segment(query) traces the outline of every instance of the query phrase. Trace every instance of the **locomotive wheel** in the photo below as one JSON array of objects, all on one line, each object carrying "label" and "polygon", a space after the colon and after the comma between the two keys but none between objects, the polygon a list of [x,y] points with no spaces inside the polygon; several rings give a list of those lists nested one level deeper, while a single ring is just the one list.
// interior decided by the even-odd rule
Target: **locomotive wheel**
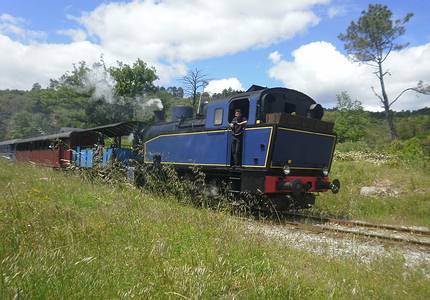
[{"label": "locomotive wheel", "polygon": [[218,178],[214,178],[209,180],[205,187],[205,193],[208,197],[212,197],[214,198],[220,195],[222,191],[221,192],[222,188],[220,180]]}]

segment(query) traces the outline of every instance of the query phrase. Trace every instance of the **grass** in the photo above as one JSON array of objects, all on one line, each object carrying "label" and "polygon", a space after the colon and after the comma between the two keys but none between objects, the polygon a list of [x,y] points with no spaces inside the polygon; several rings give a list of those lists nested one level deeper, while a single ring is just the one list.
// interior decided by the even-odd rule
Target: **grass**
[{"label": "grass", "polygon": [[[335,161],[330,176],[333,178],[339,178],[342,186],[340,191],[336,196],[330,193],[326,193],[317,198],[316,204],[312,210],[316,213],[378,222],[409,225],[430,226],[430,172],[427,170],[403,166],[377,165],[367,162],[345,161]],[[396,196],[375,197],[371,196],[360,196],[360,190],[362,186],[372,186],[379,183],[397,190],[401,193]]]},{"label": "grass", "polygon": [[248,299],[263,298],[294,299],[298,298],[311,299],[331,298],[338,299],[424,299],[430,297],[430,279],[422,271],[404,268],[402,257],[380,259],[369,265],[364,265],[353,259],[330,258],[287,247],[282,243],[264,238],[260,235],[247,233],[243,222],[227,214],[180,204],[174,199],[154,196],[125,185],[109,186],[102,183],[90,182],[55,170],[23,165],[14,165],[0,160],[0,298],[103,298],[237,298]]}]

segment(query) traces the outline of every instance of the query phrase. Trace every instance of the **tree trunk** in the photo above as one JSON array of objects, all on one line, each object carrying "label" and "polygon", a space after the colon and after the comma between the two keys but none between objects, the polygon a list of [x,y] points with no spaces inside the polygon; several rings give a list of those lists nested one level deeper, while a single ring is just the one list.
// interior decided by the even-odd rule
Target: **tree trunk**
[{"label": "tree trunk", "polygon": [[194,113],[196,109],[195,110],[195,105],[197,101],[197,92],[195,89],[193,92],[193,100],[192,104],[193,110]]},{"label": "tree trunk", "polygon": [[390,135],[392,140],[397,139],[398,137],[393,118],[392,110],[391,112],[390,108],[389,101],[388,97],[386,93],[384,80],[383,77],[384,76],[382,68],[382,62],[378,62],[378,66],[379,68],[378,72],[379,76],[378,77],[380,81],[382,95],[383,101],[383,105],[385,113],[385,115],[388,125],[390,131]]}]

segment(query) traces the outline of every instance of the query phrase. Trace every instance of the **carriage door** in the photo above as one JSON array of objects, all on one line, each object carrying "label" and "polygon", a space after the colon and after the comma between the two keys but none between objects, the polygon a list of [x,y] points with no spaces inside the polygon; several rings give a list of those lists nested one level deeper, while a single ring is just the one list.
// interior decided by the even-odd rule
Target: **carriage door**
[{"label": "carriage door", "polygon": [[[230,124],[235,116],[235,111],[239,108],[243,117],[245,117],[248,121],[249,117],[249,106],[250,106],[248,98],[242,98],[238,99],[235,99],[231,101],[229,107],[228,121]],[[234,165],[233,151],[232,147],[233,143],[232,133],[229,140],[230,142],[227,150],[229,154],[230,152],[230,157],[231,165]],[[246,145],[244,145],[244,137],[245,133],[244,131],[242,138],[242,142],[240,154],[240,165],[243,160],[243,159],[242,155],[244,151],[243,150]]]}]

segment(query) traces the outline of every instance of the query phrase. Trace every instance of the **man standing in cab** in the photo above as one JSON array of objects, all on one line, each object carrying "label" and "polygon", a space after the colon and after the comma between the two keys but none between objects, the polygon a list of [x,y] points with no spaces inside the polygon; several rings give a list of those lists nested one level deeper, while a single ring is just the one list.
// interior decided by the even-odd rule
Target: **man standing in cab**
[{"label": "man standing in cab", "polygon": [[229,125],[232,130],[232,143],[231,148],[233,159],[233,166],[241,166],[242,147],[243,133],[247,123],[247,119],[243,116],[240,109],[236,109],[235,112],[235,117],[234,117]]}]

